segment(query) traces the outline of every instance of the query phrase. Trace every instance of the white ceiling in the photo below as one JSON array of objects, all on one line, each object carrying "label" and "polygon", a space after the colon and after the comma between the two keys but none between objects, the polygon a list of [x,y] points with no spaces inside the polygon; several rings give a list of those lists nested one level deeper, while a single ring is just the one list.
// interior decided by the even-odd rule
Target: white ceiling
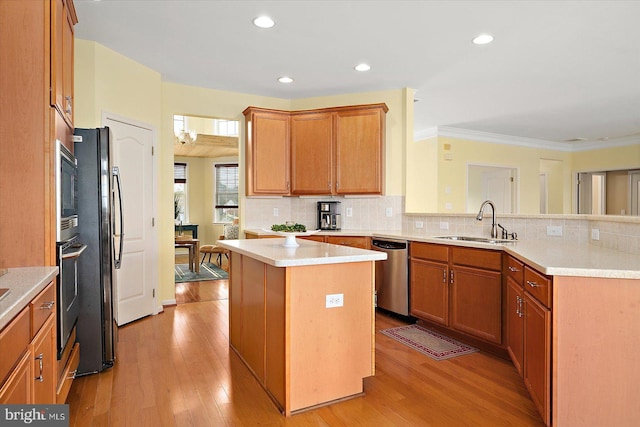
[{"label": "white ceiling", "polygon": [[[163,80],[189,85],[289,99],[403,88],[416,88],[414,135],[421,136],[440,126],[550,141],[563,141],[581,137],[591,141],[640,136],[640,1],[229,1],[75,0],[79,22],[76,28],[76,38],[94,40],[161,73]],[[266,30],[252,26],[253,17],[266,13],[277,22],[274,28]],[[495,42],[482,46],[472,45],[471,38],[484,31],[495,36]],[[353,70],[354,64],[367,61],[373,68],[364,74]],[[290,85],[279,84],[276,79],[286,74],[296,80]]]}]

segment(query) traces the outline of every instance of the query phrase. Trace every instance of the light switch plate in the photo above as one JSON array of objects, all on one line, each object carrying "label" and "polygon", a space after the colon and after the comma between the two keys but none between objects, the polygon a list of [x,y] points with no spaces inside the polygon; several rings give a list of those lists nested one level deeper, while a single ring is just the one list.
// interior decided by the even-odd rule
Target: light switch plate
[{"label": "light switch plate", "polygon": [[550,236],[561,236],[563,235],[563,231],[562,226],[547,226],[547,235]]},{"label": "light switch plate", "polygon": [[417,229],[421,229],[425,226],[424,225],[423,221],[415,221],[414,227]]},{"label": "light switch plate", "polygon": [[348,217],[352,217],[353,213],[352,208],[346,208],[346,216]]},{"label": "light switch plate", "polygon": [[442,230],[449,230],[449,223],[444,221],[441,221],[439,225],[439,228]]},{"label": "light switch plate", "polygon": [[391,207],[387,207],[385,210],[385,214],[387,217],[391,217],[393,213],[392,214],[392,209]]},{"label": "light switch plate", "polygon": [[595,228],[591,230],[591,239],[594,240],[599,240],[599,229],[595,229]]},{"label": "light switch plate", "polygon": [[277,208],[273,208],[273,216],[275,217],[279,216],[279,209]]}]

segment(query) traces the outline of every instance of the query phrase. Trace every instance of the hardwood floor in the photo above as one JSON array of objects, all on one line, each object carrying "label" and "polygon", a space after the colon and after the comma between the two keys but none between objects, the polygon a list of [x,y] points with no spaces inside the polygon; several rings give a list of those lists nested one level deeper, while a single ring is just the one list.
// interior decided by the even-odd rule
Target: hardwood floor
[{"label": "hardwood floor", "polygon": [[[365,396],[319,408],[287,418],[282,416],[246,367],[228,346],[228,300],[219,299],[167,307],[164,313],[137,321],[120,328],[116,365],[103,373],[77,378],[74,382],[67,402],[70,406],[70,426],[368,426],[543,426],[521,379],[510,362],[482,353],[475,353],[441,361],[435,361],[381,334],[376,333],[376,375],[364,380]],[[402,321],[377,313],[376,330],[402,325]]]},{"label": "hardwood floor", "polygon": [[[213,281],[187,282],[175,284],[176,304],[226,299],[228,298],[228,280],[215,280]],[[188,263],[188,255],[176,255],[175,264],[184,264]],[[228,272],[228,260],[223,256],[221,268]],[[211,261],[215,263],[215,258]]]}]

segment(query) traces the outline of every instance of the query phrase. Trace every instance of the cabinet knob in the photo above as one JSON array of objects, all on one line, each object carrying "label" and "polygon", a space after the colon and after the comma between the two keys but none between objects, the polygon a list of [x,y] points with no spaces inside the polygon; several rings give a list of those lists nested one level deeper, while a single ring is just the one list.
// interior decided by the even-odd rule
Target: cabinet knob
[{"label": "cabinet knob", "polygon": [[535,282],[534,282],[527,280],[527,284],[532,287],[534,288],[536,287],[540,287],[540,285]]},{"label": "cabinet knob", "polygon": [[521,271],[515,267],[510,266],[508,267],[509,271],[514,272],[516,272]]},{"label": "cabinet knob", "polygon": [[66,104],[65,111],[67,114],[71,114],[72,112],[72,101],[71,96],[65,96]]}]

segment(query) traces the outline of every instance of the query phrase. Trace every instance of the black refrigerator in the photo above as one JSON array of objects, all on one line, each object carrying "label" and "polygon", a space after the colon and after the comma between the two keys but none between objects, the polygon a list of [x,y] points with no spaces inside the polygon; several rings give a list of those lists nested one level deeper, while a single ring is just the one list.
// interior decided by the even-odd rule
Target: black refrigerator
[{"label": "black refrigerator", "polygon": [[77,326],[77,341],[80,345],[80,359],[77,375],[96,373],[113,366],[116,354],[117,328],[114,317],[116,284],[116,269],[120,268],[122,253],[122,212],[120,175],[117,166],[112,164],[112,151],[109,127],[93,129],[75,129],[74,150],[78,165],[78,220],[79,240],[88,246],[78,264],[78,278],[79,312]]}]

